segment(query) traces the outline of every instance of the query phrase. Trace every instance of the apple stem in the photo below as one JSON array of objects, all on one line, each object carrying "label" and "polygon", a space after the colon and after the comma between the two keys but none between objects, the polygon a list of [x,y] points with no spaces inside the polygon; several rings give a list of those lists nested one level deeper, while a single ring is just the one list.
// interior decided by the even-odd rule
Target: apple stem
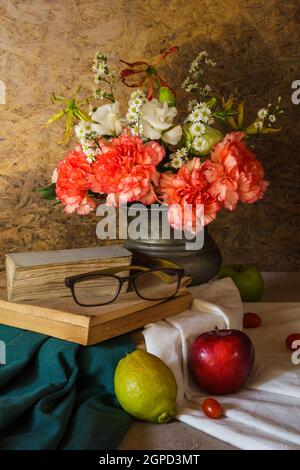
[{"label": "apple stem", "polygon": [[218,326],[215,326],[214,329],[215,333],[218,334],[219,334],[219,331]]},{"label": "apple stem", "polygon": [[243,267],[243,265],[239,265],[237,271],[240,272],[242,271]]}]

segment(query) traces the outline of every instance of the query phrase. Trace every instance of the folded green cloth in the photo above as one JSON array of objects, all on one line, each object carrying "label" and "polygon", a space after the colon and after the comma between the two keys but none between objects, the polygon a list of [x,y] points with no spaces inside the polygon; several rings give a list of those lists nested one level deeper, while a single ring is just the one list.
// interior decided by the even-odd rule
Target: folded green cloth
[{"label": "folded green cloth", "polygon": [[113,382],[115,368],[119,360],[134,349],[134,345],[128,336],[122,336],[94,346],[85,347],[44,335],[6,326],[0,324],[0,339],[6,343],[6,365],[0,365],[0,449],[94,449],[98,450],[116,448],[132,422],[131,417],[121,409],[115,396]]}]

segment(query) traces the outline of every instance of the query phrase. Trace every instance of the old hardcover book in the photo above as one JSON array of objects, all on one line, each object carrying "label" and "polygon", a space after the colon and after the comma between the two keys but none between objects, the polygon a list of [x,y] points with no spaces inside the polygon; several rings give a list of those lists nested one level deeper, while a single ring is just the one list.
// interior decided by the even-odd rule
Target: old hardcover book
[{"label": "old hardcover book", "polygon": [[11,326],[41,333],[83,345],[91,345],[142,327],[147,324],[158,321],[181,312],[188,308],[192,301],[192,296],[187,290],[185,286],[190,282],[190,278],[183,278],[178,295],[166,301],[149,301],[143,300],[136,296],[134,292],[121,294],[117,301],[111,304],[97,307],[82,307],[78,305],[69,297],[50,299],[42,299],[21,303],[7,302],[4,288],[5,282],[4,278],[0,274],[0,323]]},{"label": "old hardcover book", "polygon": [[43,299],[50,299],[70,297],[70,291],[64,284],[65,277],[112,267],[125,266],[129,266],[131,262],[131,253],[118,244],[113,246],[50,251],[19,253],[6,254],[7,297],[10,302],[29,301]]}]

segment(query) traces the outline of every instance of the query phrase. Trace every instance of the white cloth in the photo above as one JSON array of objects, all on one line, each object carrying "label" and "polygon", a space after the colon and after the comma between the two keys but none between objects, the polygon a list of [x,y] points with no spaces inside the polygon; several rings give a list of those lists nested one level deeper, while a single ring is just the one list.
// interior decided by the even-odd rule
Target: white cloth
[{"label": "white cloth", "polygon": [[[300,449],[300,365],[292,364],[292,352],[285,347],[285,338],[291,333],[300,332],[300,303],[260,303],[242,304],[238,291],[231,279],[227,278],[191,288],[194,299],[191,309],[162,321],[146,326],[143,332],[147,351],[161,358],[172,369],[178,384],[177,406],[178,412],[177,419],[242,449]],[[224,418],[217,420],[206,418],[201,409],[201,403],[206,396],[193,381],[187,367],[187,358],[189,346],[198,335],[215,327],[242,329],[243,311],[257,312],[262,317],[262,325],[258,328],[245,330],[255,344],[256,360],[253,374],[242,390],[235,394],[217,397],[224,409]]]}]

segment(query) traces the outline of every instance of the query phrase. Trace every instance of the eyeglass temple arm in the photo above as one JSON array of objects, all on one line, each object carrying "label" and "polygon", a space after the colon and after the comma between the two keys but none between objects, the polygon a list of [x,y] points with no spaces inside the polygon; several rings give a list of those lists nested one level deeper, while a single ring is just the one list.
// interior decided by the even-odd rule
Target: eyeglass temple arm
[{"label": "eyeglass temple arm", "polygon": [[[103,274],[116,274],[122,271],[139,271],[146,272],[151,270],[151,268],[140,266],[131,265],[131,266],[116,267],[112,268],[108,268],[107,270],[103,271]],[[169,275],[165,273],[157,271],[153,271],[153,274],[159,278],[163,282],[167,283],[171,283],[173,278]]]}]

